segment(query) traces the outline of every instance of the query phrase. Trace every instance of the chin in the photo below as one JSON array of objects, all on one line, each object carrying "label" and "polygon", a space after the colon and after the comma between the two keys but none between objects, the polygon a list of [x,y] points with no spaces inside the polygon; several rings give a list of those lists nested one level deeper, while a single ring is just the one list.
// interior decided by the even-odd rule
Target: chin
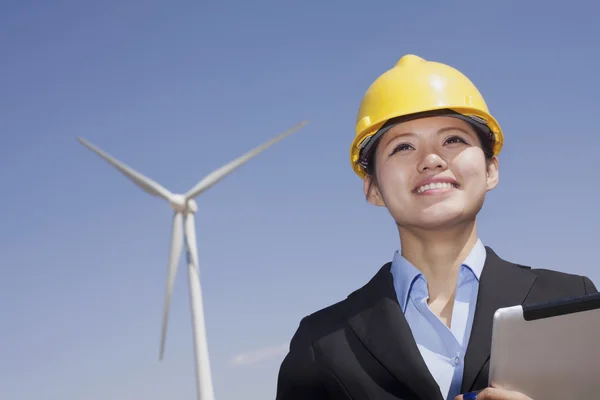
[{"label": "chin", "polygon": [[463,207],[453,207],[448,204],[437,204],[426,209],[412,212],[409,219],[404,218],[396,219],[399,226],[412,227],[429,230],[446,229],[463,224],[470,221],[474,220],[479,210],[470,210]]},{"label": "chin", "polygon": [[441,230],[450,229],[462,225],[466,222],[470,221],[470,218],[464,218],[464,216],[443,216],[436,219],[428,218],[424,218],[417,221],[414,221],[412,225],[421,229],[428,230]]}]

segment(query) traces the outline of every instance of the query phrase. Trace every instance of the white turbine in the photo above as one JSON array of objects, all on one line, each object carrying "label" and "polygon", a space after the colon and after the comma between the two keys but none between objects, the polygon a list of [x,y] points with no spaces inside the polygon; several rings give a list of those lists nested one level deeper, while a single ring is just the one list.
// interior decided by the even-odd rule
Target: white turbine
[{"label": "white turbine", "polygon": [[132,169],[82,138],[77,138],[81,143],[100,156],[125,175],[145,191],[150,194],[167,200],[174,211],[165,302],[164,306],[159,358],[162,360],[164,353],[170,303],[173,286],[182,250],[184,237],[187,247],[187,260],[195,355],[197,400],[214,400],[214,394],[208,352],[203,304],[199,274],[198,252],[197,248],[194,215],[198,209],[194,198],[250,160],[274,144],[305,125],[308,121],[304,121],[209,174],[185,194],[173,194],[162,186]]}]

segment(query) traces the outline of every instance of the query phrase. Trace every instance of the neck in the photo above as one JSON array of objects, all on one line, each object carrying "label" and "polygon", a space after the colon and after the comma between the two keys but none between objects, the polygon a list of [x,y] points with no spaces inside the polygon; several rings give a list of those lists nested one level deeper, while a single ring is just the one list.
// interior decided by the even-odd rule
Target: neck
[{"label": "neck", "polygon": [[475,220],[443,231],[416,231],[412,229],[399,228],[401,244],[401,254],[422,273],[427,281],[430,299],[441,297],[447,299],[453,296],[456,286],[459,269],[462,263],[474,247],[478,239]]}]

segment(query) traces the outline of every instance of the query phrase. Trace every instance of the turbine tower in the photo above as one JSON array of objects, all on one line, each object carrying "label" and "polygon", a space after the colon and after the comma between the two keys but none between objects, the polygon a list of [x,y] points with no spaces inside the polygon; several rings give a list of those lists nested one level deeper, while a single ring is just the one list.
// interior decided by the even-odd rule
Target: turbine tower
[{"label": "turbine tower", "polygon": [[185,194],[174,194],[156,182],[143,175],[116,159],[82,138],[77,138],[81,143],[101,157],[126,176],[147,193],[167,200],[174,211],[173,215],[172,238],[170,247],[168,273],[162,325],[159,359],[163,359],[171,298],[173,286],[184,242],[187,249],[188,278],[194,342],[197,396],[197,400],[214,400],[214,395],[208,351],[202,295],[199,274],[199,266],[194,215],[198,209],[195,198],[209,188],[259,154],[271,146],[305,125],[308,121],[304,121],[207,175]]}]

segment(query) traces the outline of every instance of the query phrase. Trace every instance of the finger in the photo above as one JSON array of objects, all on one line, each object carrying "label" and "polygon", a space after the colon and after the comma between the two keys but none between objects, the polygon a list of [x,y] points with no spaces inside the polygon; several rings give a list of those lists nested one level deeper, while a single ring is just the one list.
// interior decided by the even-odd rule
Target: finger
[{"label": "finger", "polygon": [[482,391],[473,391],[475,392],[470,392],[457,396],[456,396],[454,400],[476,400],[477,398],[477,394]]},{"label": "finger", "polygon": [[[532,400],[532,399],[519,392],[512,391],[496,388],[488,387],[482,391],[477,395],[476,400]],[[469,400],[465,398],[464,400]]]}]

